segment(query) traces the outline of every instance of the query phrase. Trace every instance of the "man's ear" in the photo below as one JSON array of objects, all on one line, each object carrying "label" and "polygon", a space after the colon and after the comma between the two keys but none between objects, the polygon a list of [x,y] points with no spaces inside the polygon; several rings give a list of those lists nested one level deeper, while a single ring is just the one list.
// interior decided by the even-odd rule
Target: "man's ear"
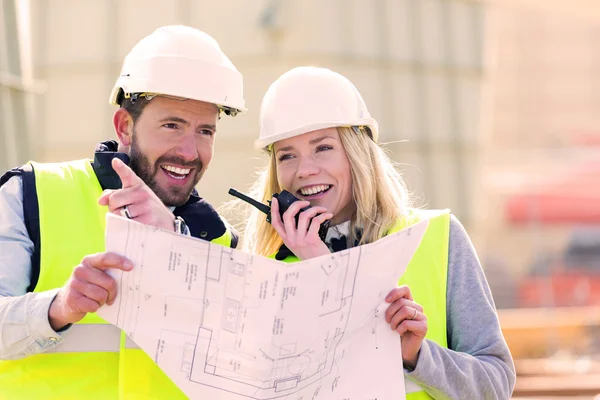
[{"label": "man's ear", "polygon": [[129,112],[122,108],[119,108],[115,113],[113,117],[113,124],[116,134],[121,145],[128,147],[132,143],[133,127],[133,120]]}]

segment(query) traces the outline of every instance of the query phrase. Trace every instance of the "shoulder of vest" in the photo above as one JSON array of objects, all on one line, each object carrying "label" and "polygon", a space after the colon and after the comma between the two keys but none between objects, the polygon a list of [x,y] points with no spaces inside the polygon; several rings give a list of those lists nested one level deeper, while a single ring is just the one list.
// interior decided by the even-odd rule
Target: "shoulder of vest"
[{"label": "shoulder of vest", "polygon": [[25,165],[31,165],[35,169],[48,173],[55,173],[62,170],[67,169],[72,169],[85,170],[89,167],[88,171],[93,171],[95,176],[95,172],[93,168],[93,160],[86,158],[80,159],[68,161],[58,162],[46,162],[42,163],[31,161]]},{"label": "shoulder of vest", "polygon": [[419,220],[429,219],[443,216],[450,215],[450,209],[413,209],[412,211],[411,209],[411,214],[415,216]]},{"label": "shoulder of vest", "polygon": [[450,209],[410,209],[407,215],[405,216],[398,217],[391,231],[396,231],[417,223],[421,221],[439,218],[448,218],[450,214]]},{"label": "shoulder of vest", "polygon": [[10,169],[3,174],[0,178],[0,186],[2,186],[11,178],[15,176],[19,176],[23,179],[25,179],[23,176],[27,174],[33,174],[33,170],[32,165],[28,163],[18,167]]},{"label": "shoulder of vest", "polygon": [[229,225],[224,218],[220,216],[214,208],[205,200],[198,197],[196,201],[189,202],[184,205],[175,208],[174,215],[179,216],[184,219],[190,231],[191,236],[209,241],[213,240],[222,236],[228,231],[230,232],[232,237],[231,242],[231,247],[236,248],[239,236],[236,230]]},{"label": "shoulder of vest", "polygon": [[426,209],[410,209],[406,215],[398,217],[392,227],[388,230],[387,234],[394,233],[425,220],[437,220],[439,219],[447,221],[449,227],[450,215],[450,209],[443,209],[439,210],[433,209],[432,210]]},{"label": "shoulder of vest", "polygon": [[37,195],[35,172],[33,167],[29,162],[19,167],[8,170],[0,179],[0,186],[6,183],[11,177],[20,176],[22,181],[23,208],[24,216],[24,222],[30,239],[34,245],[33,252],[31,258],[31,269],[30,284],[27,290],[29,292],[34,290],[39,278],[40,268],[40,250],[41,248],[39,214],[39,205]]}]

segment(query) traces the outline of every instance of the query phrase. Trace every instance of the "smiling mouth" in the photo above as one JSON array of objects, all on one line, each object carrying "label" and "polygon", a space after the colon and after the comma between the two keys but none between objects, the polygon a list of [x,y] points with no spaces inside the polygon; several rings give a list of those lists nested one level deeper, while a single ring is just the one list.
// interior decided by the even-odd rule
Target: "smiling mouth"
[{"label": "smiling mouth", "polygon": [[161,166],[161,167],[166,174],[175,179],[179,180],[183,180],[188,177],[191,171],[191,169],[187,168],[181,168],[168,165],[164,165],[166,166]]},{"label": "smiling mouth", "polygon": [[298,190],[298,193],[303,196],[312,196],[324,193],[328,191],[332,186],[333,185],[316,185],[314,186],[313,186],[302,188]]}]

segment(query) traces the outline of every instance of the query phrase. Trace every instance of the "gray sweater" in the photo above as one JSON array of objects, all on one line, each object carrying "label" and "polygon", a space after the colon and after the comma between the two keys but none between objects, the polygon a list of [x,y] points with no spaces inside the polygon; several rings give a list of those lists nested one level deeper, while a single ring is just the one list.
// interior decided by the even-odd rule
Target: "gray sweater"
[{"label": "gray sweater", "polygon": [[416,367],[413,371],[405,371],[409,378],[424,388],[426,392],[436,399],[459,399],[464,400],[487,399],[510,399],[516,380],[514,364],[510,353],[502,334],[491,292],[474,248],[462,224],[452,215],[450,225],[448,278],[447,282],[447,328],[448,350],[433,342],[425,340],[422,345]]}]

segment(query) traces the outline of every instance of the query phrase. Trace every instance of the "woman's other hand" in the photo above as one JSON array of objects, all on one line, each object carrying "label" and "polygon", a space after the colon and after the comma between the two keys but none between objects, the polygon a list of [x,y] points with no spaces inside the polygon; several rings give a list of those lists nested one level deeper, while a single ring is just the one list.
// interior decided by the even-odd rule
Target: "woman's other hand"
[{"label": "woman's other hand", "polygon": [[423,311],[423,307],[414,301],[408,286],[401,286],[392,290],[386,298],[386,302],[390,303],[385,314],[386,321],[390,324],[391,328],[399,333],[401,337],[402,356],[404,365],[413,370],[416,366],[420,349],[428,329],[427,318]]}]

